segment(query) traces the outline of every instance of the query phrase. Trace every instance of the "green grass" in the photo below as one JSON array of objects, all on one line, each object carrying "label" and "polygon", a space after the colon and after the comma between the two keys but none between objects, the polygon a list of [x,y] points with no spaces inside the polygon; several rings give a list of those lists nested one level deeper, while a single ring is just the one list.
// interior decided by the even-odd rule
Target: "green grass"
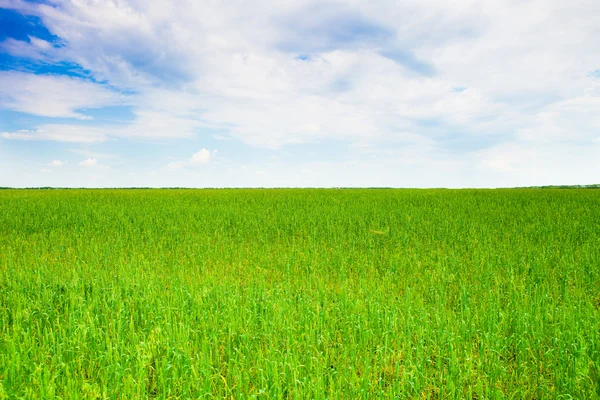
[{"label": "green grass", "polygon": [[8,190],[0,192],[0,398],[347,398],[600,398],[600,191],[578,189],[464,190],[351,190]]}]

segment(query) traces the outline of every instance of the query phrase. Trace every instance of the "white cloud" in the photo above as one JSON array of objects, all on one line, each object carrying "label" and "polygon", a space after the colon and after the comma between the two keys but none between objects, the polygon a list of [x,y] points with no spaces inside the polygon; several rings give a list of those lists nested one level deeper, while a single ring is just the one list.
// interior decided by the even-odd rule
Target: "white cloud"
[{"label": "white cloud", "polygon": [[107,129],[90,126],[84,126],[64,124],[46,124],[40,126],[34,130],[22,130],[14,132],[1,132],[3,138],[17,140],[45,140],[76,143],[95,143],[104,141],[108,136]]},{"label": "white cloud", "polygon": [[573,98],[555,103],[546,107],[537,113],[531,118],[530,123],[517,130],[518,137],[522,140],[533,142],[558,142],[569,141],[590,142],[595,138],[600,130],[600,96],[584,96]]},{"label": "white cloud", "polygon": [[[394,136],[408,132],[428,136],[414,120],[434,119],[485,135],[490,129],[508,131],[527,122],[531,100],[554,101],[554,96],[580,95],[590,84],[589,73],[600,66],[600,58],[594,50],[598,36],[591,12],[599,8],[597,2],[580,0],[565,12],[560,1],[529,0],[515,4],[488,0],[481,8],[466,0],[449,6],[436,1],[382,2],[360,2],[325,6],[309,1],[277,4],[261,1],[235,6],[189,2],[181,10],[166,9],[161,1],[131,1],[115,3],[67,2],[52,6],[13,2],[12,6],[40,16],[48,27],[66,43],[51,56],[80,64],[100,80],[107,80],[116,87],[133,89],[140,94],[135,100],[135,119],[129,127],[108,127],[103,135],[159,138],[190,137],[200,128],[213,127],[228,129],[229,135],[252,145],[269,147],[323,140],[360,140]],[[355,37],[357,46],[338,36],[340,29],[351,29],[353,24],[360,24],[368,40],[370,30],[379,43]],[[308,57],[303,61],[281,47],[281,43],[300,39]],[[305,40],[303,21],[329,42],[315,43]],[[50,51],[50,46],[35,38],[22,46]],[[436,73],[424,77],[418,75],[419,64],[431,64]],[[466,87],[461,93],[451,91],[454,87]],[[16,52],[19,44],[11,43],[11,51]],[[390,52],[400,56],[384,58]]]},{"label": "white cloud", "polygon": [[69,151],[75,153],[83,155],[92,158],[116,158],[115,154],[104,153],[92,151],[85,149],[69,149]]},{"label": "white cloud", "polygon": [[86,160],[79,163],[79,165],[86,168],[95,167],[98,165],[97,159],[91,158],[90,159],[86,159]]},{"label": "white cloud", "polygon": [[[49,62],[66,61],[80,65],[97,81],[107,82],[110,86],[81,79],[0,71],[0,107],[47,117],[88,118],[85,108],[127,104],[132,107],[132,121],[110,125],[43,122],[37,127],[0,133],[8,139],[95,143],[114,138],[145,140],[188,138],[208,132],[215,138],[239,140],[247,145],[274,149],[298,144],[340,142],[382,159],[393,157],[386,145],[392,143],[412,150],[407,159],[463,163],[509,177],[536,169],[518,159],[535,150],[534,162],[544,165],[548,161],[541,148],[561,160],[570,159],[566,153],[598,140],[600,107],[600,80],[592,73],[600,68],[598,16],[600,4],[597,0],[574,0],[567,8],[562,0],[496,0],[444,2],[425,0],[332,3],[324,4],[304,0],[274,3],[263,0],[242,3],[182,1],[176,9],[159,0],[131,0],[115,2],[78,1],[36,4],[14,0],[4,4],[41,18],[50,31],[61,39],[60,47],[33,36],[27,41],[5,40],[0,47],[12,55]],[[203,149],[189,160],[169,163],[169,169],[190,169],[195,165],[210,165],[211,153]],[[589,152],[580,158],[592,171],[598,164]],[[540,177],[553,169],[540,167]],[[575,167],[563,165],[575,177]],[[309,165],[299,169],[317,170]],[[122,95],[117,90],[136,94]]]},{"label": "white cloud", "polygon": [[[203,147],[202,149],[194,154],[186,161],[172,162],[167,165],[167,168],[171,170],[176,170],[180,169],[184,167],[199,167],[205,165],[209,163],[211,159],[211,152]],[[213,154],[214,156],[218,150],[213,150]]]},{"label": "white cloud", "polygon": [[198,166],[203,165],[209,163],[211,155],[209,151],[203,148],[201,150],[193,155],[192,156],[189,161],[189,165],[192,166]]},{"label": "white cloud", "polygon": [[13,71],[0,71],[0,108],[48,117],[65,117],[86,120],[92,117],[78,111],[84,108],[94,108],[123,103],[124,97],[108,89],[103,85],[96,84],[82,79],[64,76],[48,75],[38,75]]},{"label": "white cloud", "polygon": [[84,168],[92,169],[105,170],[110,168],[106,165],[99,163],[97,159],[93,158],[89,158],[79,163],[79,167],[80,166]]},{"label": "white cloud", "polygon": [[55,53],[55,50],[50,43],[35,37],[30,37],[30,42],[19,41],[9,37],[2,42],[0,42],[0,50],[1,50],[14,56],[47,61],[52,61],[53,56],[49,55]]},{"label": "white cloud", "polygon": [[124,138],[131,138],[139,140],[172,139],[188,138],[193,136],[194,129],[207,125],[199,121],[188,118],[182,118],[158,111],[139,111],[135,113],[136,118],[130,123],[118,125],[88,125],[66,124],[55,124],[49,123],[41,125],[32,130],[21,130],[14,132],[1,132],[1,136],[7,139],[20,140],[46,140],[77,143],[95,143],[102,142],[111,137]]},{"label": "white cloud", "polygon": [[54,160],[48,164],[47,165],[47,166],[54,167],[62,167],[65,163],[62,161],[58,160]]}]

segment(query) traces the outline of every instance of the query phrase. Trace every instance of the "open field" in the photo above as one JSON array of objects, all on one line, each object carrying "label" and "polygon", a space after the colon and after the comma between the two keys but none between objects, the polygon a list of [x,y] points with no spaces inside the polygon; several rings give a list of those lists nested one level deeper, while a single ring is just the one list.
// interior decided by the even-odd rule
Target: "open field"
[{"label": "open field", "polygon": [[0,190],[0,398],[287,398],[567,398],[600,398],[600,191],[580,189],[440,190],[238,190]]}]

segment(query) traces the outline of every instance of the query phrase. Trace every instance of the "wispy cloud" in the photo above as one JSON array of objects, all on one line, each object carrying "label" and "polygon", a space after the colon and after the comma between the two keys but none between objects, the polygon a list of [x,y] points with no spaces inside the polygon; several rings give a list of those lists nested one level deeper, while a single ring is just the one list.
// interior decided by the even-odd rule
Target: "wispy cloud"
[{"label": "wispy cloud", "polygon": [[276,25],[279,29],[279,33],[277,47],[287,52],[312,54],[344,49],[352,49],[379,46],[393,38],[394,34],[393,29],[382,24],[376,20],[369,18],[355,9],[340,4],[328,3],[319,3],[302,7],[276,19]]},{"label": "wispy cloud", "polygon": [[113,154],[97,152],[88,150],[86,149],[69,149],[69,151],[78,154],[86,156],[92,158],[116,158],[117,156]]},{"label": "wispy cloud", "polygon": [[389,48],[390,49],[381,50],[379,54],[396,62],[412,72],[422,75],[429,76],[435,74],[435,68],[429,63],[419,59],[410,50]]},{"label": "wispy cloud", "polygon": [[[0,0],[0,4],[15,14],[33,17],[36,23],[0,41],[0,49],[19,71],[0,71],[0,109],[19,113],[3,126],[0,136],[17,146],[39,141],[128,146],[129,151],[138,143],[185,141],[183,147],[212,144],[201,140],[220,137],[238,158],[231,163],[245,163],[256,148],[267,153],[282,148],[302,155],[303,146],[317,145],[351,158],[372,156],[371,164],[361,159],[362,167],[381,172],[386,164],[396,166],[394,157],[417,158],[434,166],[465,165],[514,178],[521,171],[534,171],[532,164],[517,162],[516,158],[539,145],[560,160],[570,159],[569,152],[590,145],[580,157],[593,170],[598,166],[596,155],[600,91],[598,43],[600,36],[594,15],[600,14],[599,1],[577,0],[566,10],[561,0],[490,1],[481,6],[469,1],[448,3],[440,1],[320,2],[304,0],[276,3],[256,0],[231,7],[223,3],[184,1],[176,9],[158,1],[125,0],[118,2],[35,2]],[[113,119],[111,124],[90,119],[98,109],[127,106],[131,116],[127,121]],[[191,168],[193,164],[212,168],[211,155],[190,156],[181,151],[170,168]],[[393,153],[388,144],[411,149],[413,155]],[[276,173],[261,165],[263,179],[275,179]],[[467,183],[475,173],[456,169]],[[99,154],[79,152],[90,159],[102,160]],[[545,156],[534,159],[547,172]],[[320,171],[311,165],[302,165],[298,170]],[[347,165],[331,163],[349,174]],[[567,164],[563,166],[575,176],[578,172]]]},{"label": "wispy cloud", "polygon": [[107,137],[106,130],[92,126],[82,126],[66,124],[49,124],[40,126],[36,129],[32,130],[21,130],[14,132],[2,132],[2,137],[14,140],[24,140],[28,141],[35,140],[40,140],[64,142],[77,143],[95,143],[104,141]]},{"label": "wispy cloud", "polygon": [[47,117],[63,117],[79,119],[90,119],[92,118],[79,110],[86,108],[94,108],[123,103],[125,97],[103,86],[77,78],[65,76],[45,75],[40,75],[11,71],[0,71],[0,107],[6,109]]}]

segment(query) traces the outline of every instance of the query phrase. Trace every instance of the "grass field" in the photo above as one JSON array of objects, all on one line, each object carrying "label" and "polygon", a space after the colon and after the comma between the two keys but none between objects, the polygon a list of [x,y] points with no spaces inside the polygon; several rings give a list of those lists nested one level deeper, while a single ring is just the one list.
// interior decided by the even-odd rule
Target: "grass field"
[{"label": "grass field", "polygon": [[0,398],[300,398],[304,399],[403,398],[600,398],[600,191],[580,189],[440,190],[238,190],[0,190]]}]

